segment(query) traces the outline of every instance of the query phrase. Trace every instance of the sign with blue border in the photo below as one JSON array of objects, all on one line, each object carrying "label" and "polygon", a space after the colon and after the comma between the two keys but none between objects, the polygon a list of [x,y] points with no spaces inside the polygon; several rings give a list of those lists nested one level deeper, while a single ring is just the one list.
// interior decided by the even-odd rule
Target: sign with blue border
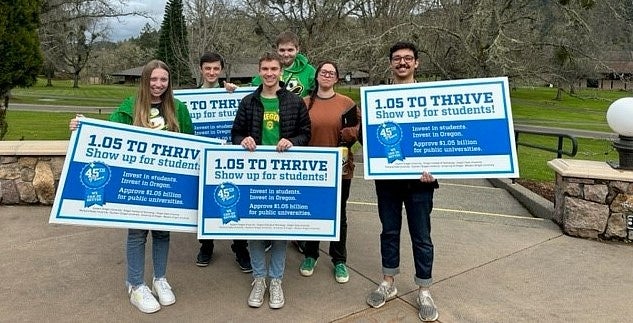
[{"label": "sign with blue border", "polygon": [[239,146],[206,146],[202,153],[202,165],[199,184],[199,222],[198,239],[295,240],[339,241],[342,156],[339,148],[306,147],[293,147],[285,152],[277,152],[273,146],[258,146],[255,152],[250,152]]},{"label": "sign with blue border", "polygon": [[487,78],[361,87],[361,95],[364,166],[364,178],[369,179],[418,179],[423,171],[427,171],[437,178],[518,178],[519,174],[507,77]]},{"label": "sign with blue border", "polygon": [[50,223],[70,224],[103,227],[148,229],[189,232],[197,232],[198,184],[202,147],[224,144],[223,140],[202,137],[159,130],[155,130],[88,118],[82,118],[76,131],[72,133],[58,188],[49,219]]},{"label": "sign with blue border", "polygon": [[174,90],[174,97],[186,104],[190,114],[196,135],[221,139],[231,142],[231,128],[241,99],[247,95],[255,91],[258,87],[241,87],[230,93],[223,88],[208,88],[190,89]]}]

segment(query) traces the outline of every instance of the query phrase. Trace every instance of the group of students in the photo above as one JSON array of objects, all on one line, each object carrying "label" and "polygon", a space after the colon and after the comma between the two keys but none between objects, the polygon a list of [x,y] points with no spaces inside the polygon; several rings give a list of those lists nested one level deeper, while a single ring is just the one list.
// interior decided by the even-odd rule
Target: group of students
[{"label": "group of students", "polygon": [[[299,39],[293,32],[283,32],[276,39],[276,53],[266,53],[259,59],[258,74],[251,83],[258,88],[241,100],[231,131],[231,143],[255,152],[258,145],[276,146],[276,151],[283,152],[295,146],[337,147],[342,143],[350,145],[359,139],[359,126],[343,127],[340,116],[350,109],[356,109],[359,119],[361,115],[353,100],[333,90],[339,79],[339,69],[334,61],[322,61],[315,69],[299,51]],[[422,321],[436,321],[439,315],[429,292],[433,259],[433,246],[430,235],[430,216],[434,189],[438,187],[437,181],[428,172],[422,172],[421,178],[414,180],[376,180],[379,219],[383,225],[380,240],[383,280],[365,299],[370,306],[378,308],[397,295],[393,277],[399,273],[399,247],[403,203],[406,209],[415,263],[415,283],[420,286],[418,299],[419,317]],[[166,268],[169,248],[169,231],[128,229],[126,282],[131,303],[144,313],[153,313],[175,302],[175,296],[166,278]],[[144,66],[137,95],[124,101],[110,117],[110,121],[191,134],[193,130],[191,119],[185,105],[173,97],[169,68],[162,61],[154,60]],[[236,256],[236,261],[243,272],[252,272],[252,288],[247,302],[250,307],[261,307],[268,290],[270,308],[277,309],[286,304],[281,282],[284,275],[287,241],[234,240],[231,247]],[[353,154],[348,149],[348,161],[342,183],[341,203],[340,240],[330,242],[329,252],[333,265],[333,275],[338,284],[349,281],[346,244],[347,232],[346,205],[354,172]],[[413,43],[399,42],[390,48],[389,59],[395,83],[414,83],[414,71],[418,66],[418,51]],[[215,53],[208,53],[201,56],[200,65],[204,88],[223,87],[228,91],[235,91],[236,85],[226,82],[222,86],[218,79],[224,65],[222,57]],[[299,268],[301,275],[312,276],[319,257],[319,241],[308,241],[303,246],[304,259]],[[153,280],[151,291],[144,281],[145,244],[150,231],[152,235]],[[213,240],[203,240],[195,263],[199,266],[208,266],[213,254]],[[70,130],[77,129],[80,117],[70,121]],[[270,248],[270,263],[266,263],[266,252]]]}]

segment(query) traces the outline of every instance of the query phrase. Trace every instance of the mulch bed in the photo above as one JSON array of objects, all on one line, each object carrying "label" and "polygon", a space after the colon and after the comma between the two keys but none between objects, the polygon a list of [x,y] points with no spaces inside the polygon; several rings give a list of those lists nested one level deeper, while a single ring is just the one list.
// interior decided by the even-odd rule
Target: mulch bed
[{"label": "mulch bed", "polygon": [[516,182],[521,185],[541,196],[553,203],[555,199],[554,190],[554,182],[544,182],[531,180],[521,179],[517,179]]}]

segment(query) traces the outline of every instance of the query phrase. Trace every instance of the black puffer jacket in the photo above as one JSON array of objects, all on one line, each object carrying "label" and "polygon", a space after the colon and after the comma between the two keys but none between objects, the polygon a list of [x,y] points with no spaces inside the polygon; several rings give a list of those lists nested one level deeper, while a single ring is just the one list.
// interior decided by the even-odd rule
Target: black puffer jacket
[{"label": "black puffer jacket", "polygon": [[[280,82],[281,87],[276,93],[279,99],[279,111],[280,139],[285,138],[292,142],[293,146],[302,146],[307,145],[311,137],[311,124],[308,112],[304,102],[299,96],[285,89],[285,85]],[[262,86],[261,84],[256,91],[244,97],[240,102],[236,116],[234,120],[231,132],[232,140],[232,144],[240,144],[244,138],[251,136],[257,145],[261,145],[264,108],[261,98]]]}]

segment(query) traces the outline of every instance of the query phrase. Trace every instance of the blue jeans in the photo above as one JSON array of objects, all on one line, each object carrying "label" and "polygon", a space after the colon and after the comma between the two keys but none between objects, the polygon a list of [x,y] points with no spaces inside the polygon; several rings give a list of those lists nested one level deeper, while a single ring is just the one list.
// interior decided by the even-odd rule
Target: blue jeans
[{"label": "blue jeans", "polygon": [[380,220],[382,224],[382,233],[380,234],[383,275],[394,276],[399,273],[400,249],[400,237],[402,222],[402,205],[404,204],[406,210],[408,226],[412,244],[415,268],[415,275],[414,280],[417,285],[428,288],[432,282],[433,246],[430,234],[431,230],[430,215],[433,205],[433,194],[438,182],[428,183],[423,183],[418,180],[375,180],[378,203],[378,211]]},{"label": "blue jeans", "polygon": [[[340,206],[341,213],[340,220],[340,241],[330,241],[329,246],[329,253],[332,263],[335,265],[339,263],[346,263],[347,255],[346,247],[347,229],[346,204],[349,197],[351,184],[351,179],[342,179],[341,201]],[[317,260],[319,256],[319,249],[320,241],[306,241],[304,253],[305,257],[310,257]]]},{"label": "blue jeans", "polygon": [[[147,237],[149,230],[129,229],[128,232],[126,252],[127,260],[127,284],[134,287],[144,284],[145,254],[145,248]],[[156,231],[152,230],[152,254],[154,277],[159,278],[165,277],[168,257],[170,235],[170,231]]]},{"label": "blue jeans", "polygon": [[270,263],[267,270],[265,250],[265,240],[248,240],[248,246],[250,253],[251,264],[253,269],[253,278],[269,277],[275,279],[282,279],[284,274],[286,253],[287,241],[285,240],[273,240],[270,252]]}]

